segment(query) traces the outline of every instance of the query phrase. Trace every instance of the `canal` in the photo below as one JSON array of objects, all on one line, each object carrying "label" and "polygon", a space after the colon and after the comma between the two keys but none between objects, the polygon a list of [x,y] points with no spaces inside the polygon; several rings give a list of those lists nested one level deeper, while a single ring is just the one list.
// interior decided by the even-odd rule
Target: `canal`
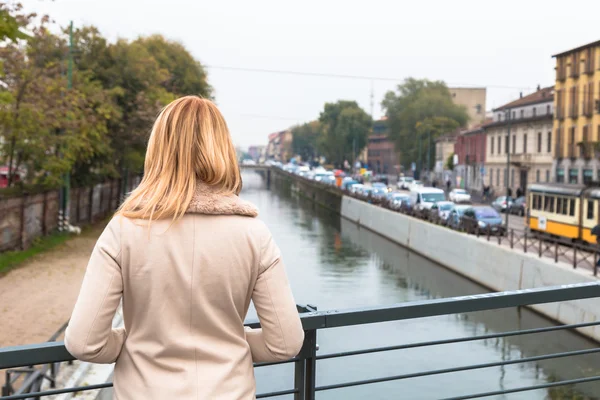
[{"label": "canal", "polygon": [[[266,189],[260,177],[252,173],[244,173],[244,189],[241,196],[259,207],[261,218],[268,226],[281,250],[296,302],[315,304],[321,310],[383,305],[420,300],[484,293],[486,289],[428,260],[280,188]],[[317,365],[317,385],[322,385],[467,365],[500,361],[595,347],[594,343],[572,333],[560,331],[548,333],[395,351],[320,361]],[[595,375],[600,371],[600,356],[593,354],[532,363],[519,364],[326,391],[317,393],[317,399],[392,399],[427,400],[498,390]],[[485,334],[538,327],[552,326],[551,322],[524,308],[445,316],[318,331],[319,354]],[[544,389],[487,398],[514,400],[535,400],[554,399],[583,400],[600,399],[600,383],[588,383],[565,388]],[[293,385],[293,366],[287,365],[256,369],[257,392],[290,389]],[[257,317],[252,308],[248,318]]]}]

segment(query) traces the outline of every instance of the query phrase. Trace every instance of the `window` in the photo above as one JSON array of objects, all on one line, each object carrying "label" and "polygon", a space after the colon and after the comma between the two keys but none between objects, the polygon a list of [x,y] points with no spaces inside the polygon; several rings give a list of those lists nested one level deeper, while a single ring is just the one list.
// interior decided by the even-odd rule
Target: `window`
[{"label": "window", "polygon": [[578,169],[571,168],[570,170],[569,168],[569,183],[572,184],[577,184],[578,182]]},{"label": "window", "polygon": [[505,153],[506,155],[509,151],[509,135],[505,135]]},{"label": "window", "polygon": [[569,215],[572,216],[576,215],[575,214],[575,201],[574,199],[570,199]]},{"label": "window", "polygon": [[516,135],[513,135],[512,138],[512,154],[515,154],[516,152]]},{"label": "window", "polygon": [[564,173],[564,169],[561,169],[557,168],[556,173],[556,182],[559,183],[564,183],[565,181]]},{"label": "window", "polygon": [[498,136],[497,138],[498,144],[498,148],[497,150],[498,154],[501,154],[502,150],[500,149],[502,148],[501,143],[501,136]]},{"label": "window", "polygon": [[494,154],[494,145],[495,141],[492,139],[490,142],[491,145],[490,154]]},{"label": "window", "polygon": [[499,114],[498,115],[498,121],[502,121],[502,113],[501,113]]},{"label": "window", "polygon": [[515,170],[511,169],[510,178],[510,186],[514,186],[514,185]]},{"label": "window", "polygon": [[544,198],[544,211],[547,212],[554,212],[554,204],[555,198],[552,196],[545,195]]},{"label": "window", "polygon": [[504,177],[503,181],[503,185],[506,187],[508,184],[508,172],[506,168],[504,168],[504,172],[503,177]]},{"label": "window", "polygon": [[540,132],[538,132],[537,139],[537,152],[540,153],[541,153],[542,149],[542,133]]},{"label": "window", "polygon": [[511,117],[513,120],[516,119],[516,111],[512,111],[512,116]]},{"label": "window", "polygon": [[499,186],[500,180],[500,169],[499,167],[496,171],[496,186]]},{"label": "window", "polygon": [[535,106],[532,110],[532,116],[535,117],[536,117],[536,110],[537,110]]},{"label": "window", "polygon": [[584,169],[583,172],[583,183],[586,184],[590,184],[593,180],[593,170],[589,169]]},{"label": "window", "polygon": [[536,170],[536,183],[539,183],[540,181],[540,170],[538,170],[540,169]]},{"label": "window", "polygon": [[522,108],[520,111],[520,118],[523,119],[524,117],[524,111]]},{"label": "window", "polygon": [[547,105],[546,108],[546,115],[550,115],[550,105]]},{"label": "window", "polygon": [[550,170],[546,170],[546,182],[550,182]]},{"label": "window", "polygon": [[552,137],[552,132],[550,131],[548,131],[547,136],[547,152],[550,153],[551,153]]},{"label": "window", "polygon": [[533,195],[532,204],[532,208],[535,210],[540,210],[541,208],[542,200],[542,196],[540,195],[535,194]]},{"label": "window", "polygon": [[588,200],[587,203],[587,211],[586,216],[588,220],[593,220],[594,218],[594,201],[590,200]]},{"label": "window", "polygon": [[563,214],[563,203],[564,205],[564,214],[566,214],[568,204],[568,200],[564,198],[564,202],[562,197],[557,196],[556,199],[556,213],[559,214]]},{"label": "window", "polygon": [[524,134],[523,137],[523,153],[526,154],[527,154],[527,134]]}]

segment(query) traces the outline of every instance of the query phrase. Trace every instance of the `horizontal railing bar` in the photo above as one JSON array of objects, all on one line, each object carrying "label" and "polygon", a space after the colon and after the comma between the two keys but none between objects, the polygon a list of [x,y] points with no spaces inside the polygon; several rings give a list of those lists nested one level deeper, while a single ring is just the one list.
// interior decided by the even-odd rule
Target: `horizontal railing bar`
[{"label": "horizontal railing bar", "polygon": [[289,389],[291,390],[287,390],[272,392],[265,393],[256,395],[256,399],[263,398],[274,397],[297,393],[300,391],[297,389]]},{"label": "horizontal railing bar", "polygon": [[600,297],[600,282],[590,282],[549,287],[492,293],[439,299],[410,302],[384,307],[377,307],[339,311],[335,310],[323,312],[308,313],[302,316],[304,329],[313,329],[339,327],[401,320],[469,312],[481,311],[520,306],[584,299],[589,298]]},{"label": "horizontal railing bar", "polygon": [[286,364],[294,362],[299,360],[298,356],[288,360],[282,361],[267,362],[255,363],[254,366],[255,368],[271,366],[278,365]]},{"label": "horizontal railing bar", "polygon": [[35,392],[24,394],[15,395],[0,397],[1,400],[20,400],[33,398],[38,397],[42,397],[67,393],[70,393],[83,391],[87,391],[112,387],[112,382],[108,383],[98,384],[80,387],[67,388],[50,390],[41,392]]},{"label": "horizontal railing bar", "polygon": [[535,385],[528,387],[522,387],[482,393],[471,395],[461,396],[442,399],[445,400],[461,400],[474,399],[504,394],[508,394],[527,391],[543,389],[560,386],[571,385],[575,384],[586,383],[600,380],[600,376],[593,377],[581,378],[576,379],[554,382],[543,384]]},{"label": "horizontal railing bar", "polygon": [[538,333],[544,333],[566,329],[575,329],[600,325],[600,321],[594,322],[576,324],[555,326],[542,328],[536,328],[517,331],[501,332],[502,333],[482,335],[470,337],[456,338],[433,341],[412,343],[408,344],[375,348],[333,353],[321,355],[316,357],[317,360],[321,360],[367,354],[381,352],[407,349],[420,347],[441,345],[481,340],[508,337]]},{"label": "horizontal railing bar", "polygon": [[[460,313],[480,311],[511,307],[600,297],[600,282],[588,282],[550,287],[529,289],[505,292],[483,294],[412,302],[383,307],[374,307],[363,309],[320,311],[301,314],[302,326],[306,330],[348,326],[410,319]],[[38,344],[0,348],[0,369],[67,361],[74,360],[61,342],[48,342]],[[256,327],[258,322],[248,322],[247,326]]]},{"label": "horizontal railing bar", "polygon": [[321,391],[369,384],[427,376],[466,371],[508,365],[539,361],[558,358],[591,354],[600,352],[600,348],[591,349],[551,354],[518,359],[464,366],[427,371],[372,379],[334,384],[317,387],[315,391]]}]

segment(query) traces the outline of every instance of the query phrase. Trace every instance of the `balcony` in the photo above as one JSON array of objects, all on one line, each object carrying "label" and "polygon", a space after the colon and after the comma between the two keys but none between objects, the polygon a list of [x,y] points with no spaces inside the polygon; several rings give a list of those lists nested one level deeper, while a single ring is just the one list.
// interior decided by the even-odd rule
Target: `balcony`
[{"label": "balcony", "polygon": [[574,143],[572,143],[568,145],[567,150],[567,157],[574,159],[578,157],[576,146]]},{"label": "balcony", "polygon": [[532,154],[528,153],[521,153],[517,154],[511,154],[510,159],[512,164],[519,165],[526,165],[531,164],[532,160]]},{"label": "balcony", "polygon": [[[382,347],[364,348],[341,352],[332,352],[318,355],[317,332],[324,329],[398,321],[406,321],[425,317],[448,316],[462,317],[464,313],[478,312],[534,305],[600,298],[600,285],[596,281],[552,287],[534,288],[508,292],[492,293],[411,302],[389,306],[344,310],[317,311],[313,306],[298,307],[305,334],[304,344],[299,355],[287,361],[255,364],[255,368],[287,364],[293,364],[294,387],[277,391],[258,393],[256,399],[292,395],[294,400],[314,400],[317,393],[364,385],[446,375],[454,373],[517,365],[580,355],[592,355],[600,353],[600,348],[566,350],[555,353],[511,357],[499,361],[466,365],[457,360],[457,365],[442,368],[434,366],[425,370],[414,370],[398,374],[358,380],[351,380],[317,385],[318,368],[322,361],[392,351],[404,351],[426,347],[431,351],[444,352],[444,348],[460,343],[492,340],[525,335],[539,335],[538,340],[543,341],[545,333],[582,329],[590,330],[600,325],[600,321],[593,315],[583,323],[560,325],[538,328],[529,328],[500,332],[484,332],[474,336],[445,338],[407,343],[403,343]],[[55,366],[62,362],[72,361],[73,357],[66,351],[63,343],[50,342],[43,344],[0,348],[0,370],[22,368],[32,371],[30,377],[39,370],[31,367],[35,365]],[[464,386],[466,393],[452,399],[482,398],[572,385],[580,383],[600,381],[600,372],[594,371],[584,374],[575,370],[572,377],[562,380],[554,380],[541,384],[504,387],[499,391],[468,392],[470,386],[466,381]],[[41,383],[46,380],[52,381],[54,375],[37,373],[38,382],[25,391],[3,389],[1,400],[17,400],[112,387],[112,382],[85,386],[58,388],[53,385],[51,390],[40,391]],[[255,321],[246,324],[254,328],[259,327],[259,323]],[[398,398],[397,393],[389,393],[389,398]]]}]

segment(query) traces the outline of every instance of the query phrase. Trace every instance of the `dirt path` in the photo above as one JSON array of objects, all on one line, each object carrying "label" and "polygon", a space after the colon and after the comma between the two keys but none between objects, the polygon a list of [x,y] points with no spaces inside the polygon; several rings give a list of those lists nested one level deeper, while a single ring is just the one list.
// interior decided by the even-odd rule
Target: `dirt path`
[{"label": "dirt path", "polygon": [[27,262],[23,266],[13,270],[0,279],[0,347],[44,342],[68,320],[77,297],[89,257],[97,239],[105,226],[101,224],[86,231],[81,235],[72,239],[52,250],[38,255]]}]

